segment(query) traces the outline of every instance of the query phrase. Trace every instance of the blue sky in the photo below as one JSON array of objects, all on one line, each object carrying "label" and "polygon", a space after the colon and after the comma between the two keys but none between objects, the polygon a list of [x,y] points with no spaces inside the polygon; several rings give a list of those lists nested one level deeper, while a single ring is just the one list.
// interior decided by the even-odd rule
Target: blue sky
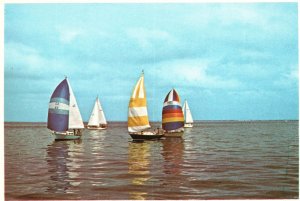
[{"label": "blue sky", "polygon": [[4,101],[4,121],[46,121],[49,99],[57,84],[67,75],[74,91],[84,121],[88,120],[96,96],[98,94],[108,120],[127,120],[127,108],[132,89],[144,68],[150,120],[161,120],[161,112],[165,96],[174,86],[183,100],[188,99],[195,120],[231,120],[298,119],[298,18],[297,3],[257,3],[231,4],[227,3],[209,4],[202,3],[176,4],[102,4],[4,4]]}]

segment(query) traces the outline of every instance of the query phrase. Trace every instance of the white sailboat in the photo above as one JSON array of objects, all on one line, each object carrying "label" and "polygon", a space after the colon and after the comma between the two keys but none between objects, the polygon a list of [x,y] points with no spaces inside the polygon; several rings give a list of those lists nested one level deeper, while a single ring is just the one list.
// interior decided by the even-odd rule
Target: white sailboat
[{"label": "white sailboat", "polygon": [[183,110],[184,118],[184,127],[187,128],[192,128],[193,126],[193,120],[192,116],[187,100],[185,100],[182,110]]},{"label": "white sailboat", "polygon": [[56,88],[53,93],[50,99],[49,105],[48,114],[47,128],[50,129],[55,136],[55,140],[64,140],[79,139],[82,134],[82,129],[84,129],[84,126],[80,112],[71,86],[67,78],[65,78]]},{"label": "white sailboat", "polygon": [[88,129],[97,130],[102,130],[107,128],[107,122],[100,102],[98,97],[97,96],[95,103],[90,117],[89,120],[87,127]]}]

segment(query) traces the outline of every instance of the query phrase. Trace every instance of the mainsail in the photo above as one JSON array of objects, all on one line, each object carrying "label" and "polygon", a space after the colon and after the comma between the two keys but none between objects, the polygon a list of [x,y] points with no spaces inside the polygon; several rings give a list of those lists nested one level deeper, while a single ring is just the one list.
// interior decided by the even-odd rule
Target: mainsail
[{"label": "mainsail", "polygon": [[192,116],[187,100],[185,100],[183,107],[183,111],[185,122],[186,123],[193,123],[193,119]]},{"label": "mainsail", "polygon": [[88,126],[99,126],[99,115],[100,117],[99,110],[99,106],[97,100],[98,100],[98,96],[97,98],[94,105],[91,115],[88,122]]},{"label": "mainsail", "polygon": [[89,120],[88,125],[89,126],[99,126],[100,124],[105,125],[107,124],[107,122],[101,105],[98,97],[97,97],[93,108],[92,113]]},{"label": "mainsail", "polygon": [[144,74],[142,74],[134,88],[132,95],[130,99],[128,113],[128,131],[132,133],[142,131],[148,128],[150,128],[150,126],[148,118],[147,106],[146,93],[144,85]]},{"label": "mainsail", "polygon": [[180,98],[178,94],[175,89],[172,89],[167,95],[164,101],[162,115],[162,128],[167,131],[172,131],[183,128],[184,124],[184,120],[181,106],[180,102]]},{"label": "mainsail", "polygon": [[104,112],[103,110],[100,102],[98,98],[97,101],[97,102],[99,110],[99,123],[103,125],[106,125],[107,123]]},{"label": "mainsail", "polygon": [[70,98],[69,113],[69,129],[73,129],[84,128],[83,120],[82,119],[75,97],[70,84],[68,80],[67,80],[69,88],[70,94]]}]

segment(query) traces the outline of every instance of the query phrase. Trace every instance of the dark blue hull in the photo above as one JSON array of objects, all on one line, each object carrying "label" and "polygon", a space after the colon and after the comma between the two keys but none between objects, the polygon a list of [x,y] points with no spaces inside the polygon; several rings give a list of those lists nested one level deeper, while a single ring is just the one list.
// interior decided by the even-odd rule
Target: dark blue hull
[{"label": "dark blue hull", "polygon": [[145,135],[137,134],[130,134],[130,136],[131,136],[133,140],[158,140],[164,136],[162,134],[156,135],[147,135],[143,134]]}]

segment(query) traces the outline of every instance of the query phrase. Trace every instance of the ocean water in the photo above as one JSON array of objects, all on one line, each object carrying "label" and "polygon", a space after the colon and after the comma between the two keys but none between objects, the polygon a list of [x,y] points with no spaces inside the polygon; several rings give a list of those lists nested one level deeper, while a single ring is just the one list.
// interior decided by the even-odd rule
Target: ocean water
[{"label": "ocean water", "polygon": [[[279,121],[221,122],[197,122],[192,129],[186,129],[183,138],[169,138],[158,141],[133,142],[127,132],[126,123],[110,123],[108,129],[104,131],[95,131],[85,130],[81,140],[73,141],[55,141],[44,123],[5,123],[5,196],[7,200],[12,199],[96,199],[101,200],[110,199],[114,200],[123,199],[231,199],[279,199],[298,198],[298,166],[298,145],[298,121]],[[154,128],[160,125],[156,123]]]}]

